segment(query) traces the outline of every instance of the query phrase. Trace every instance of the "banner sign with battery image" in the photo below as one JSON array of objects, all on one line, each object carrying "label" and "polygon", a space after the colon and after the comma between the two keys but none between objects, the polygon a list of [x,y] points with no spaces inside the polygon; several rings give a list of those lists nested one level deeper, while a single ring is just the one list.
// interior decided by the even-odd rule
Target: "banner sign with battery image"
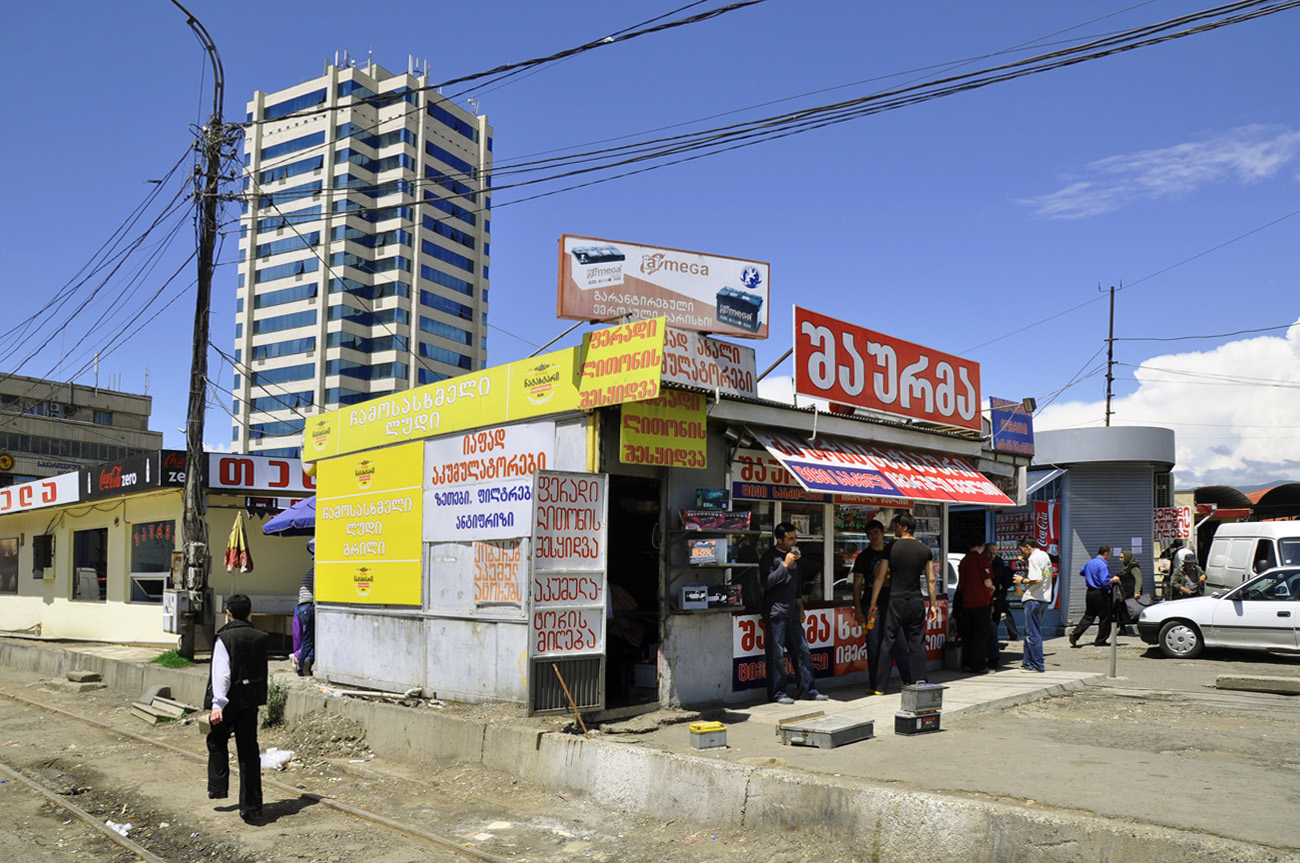
[{"label": "banner sign with battery image", "polygon": [[769,264],[762,262],[592,238],[567,235],[560,237],[557,317],[589,321],[610,321],[664,316],[669,327],[702,333],[760,339],[768,337]]}]

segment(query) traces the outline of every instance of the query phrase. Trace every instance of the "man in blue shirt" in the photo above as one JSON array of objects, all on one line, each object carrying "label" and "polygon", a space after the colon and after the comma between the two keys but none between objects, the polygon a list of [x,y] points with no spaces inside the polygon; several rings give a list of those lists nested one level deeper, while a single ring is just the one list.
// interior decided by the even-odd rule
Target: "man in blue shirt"
[{"label": "man in blue shirt", "polygon": [[1094,644],[1098,646],[1106,645],[1110,636],[1112,612],[1111,597],[1111,586],[1120,582],[1119,576],[1111,573],[1108,560],[1112,548],[1107,545],[1101,545],[1096,556],[1087,562],[1081,569],[1079,574],[1084,577],[1087,584],[1085,614],[1069,637],[1070,647],[1078,647],[1078,639],[1094,622],[1098,621],[1098,637]]}]

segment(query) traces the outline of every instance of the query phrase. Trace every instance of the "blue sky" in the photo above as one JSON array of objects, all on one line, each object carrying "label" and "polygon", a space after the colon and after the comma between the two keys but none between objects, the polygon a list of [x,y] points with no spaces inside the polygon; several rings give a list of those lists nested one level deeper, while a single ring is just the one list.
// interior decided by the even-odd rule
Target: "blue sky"
[{"label": "blue sky", "polygon": [[[1178,433],[1178,487],[1218,482],[1246,485],[1300,477],[1300,334],[1296,279],[1300,230],[1300,108],[1295,45],[1300,44],[1300,9],[536,200],[511,203],[531,191],[500,189],[494,197],[489,361],[520,359],[570,326],[554,318],[556,241],[569,233],[769,261],[772,337],[756,345],[761,370],[788,348],[793,304],[980,362],[985,396],[1037,399],[1040,429],[1103,424],[1107,287],[1117,285],[1114,424],[1166,424]],[[186,151],[212,103],[206,57],[177,10],[164,0],[112,4],[57,1],[8,9],[2,72],[11,132],[3,138],[6,175],[2,238],[7,327],[0,329],[0,369],[93,383],[89,357],[103,351],[98,380],[154,396],[153,427],[179,446],[187,391],[194,294],[178,285],[146,300],[193,247],[192,229],[182,228],[134,293],[119,298],[111,287],[59,307],[45,307]],[[494,126],[496,164],[643,133],[674,134],[831,103],[996,65],[1208,8],[1200,3],[872,3],[768,1],[709,21],[600,48],[497,84],[444,92],[475,100]],[[214,37],[226,69],[226,117],[239,120],[254,89],[276,90],[318,75],[338,51],[404,70],[410,53],[427,60],[434,82],[565,49],[672,11],[685,3],[505,2],[426,4],[190,0],[189,7]],[[213,295],[212,341],[232,350],[236,239],[222,249]],[[207,416],[209,445],[229,447],[229,417],[217,406]],[[789,360],[766,383],[765,394],[789,393]],[[210,373],[227,389],[233,372],[213,354]],[[87,310],[60,329],[83,299]]]}]

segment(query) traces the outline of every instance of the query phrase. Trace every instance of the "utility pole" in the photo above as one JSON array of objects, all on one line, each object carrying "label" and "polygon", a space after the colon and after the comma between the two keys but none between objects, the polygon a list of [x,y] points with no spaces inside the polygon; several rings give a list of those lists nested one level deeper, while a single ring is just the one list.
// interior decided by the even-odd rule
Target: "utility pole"
[{"label": "utility pole", "polygon": [[206,627],[213,615],[208,579],[211,561],[206,518],[206,503],[201,480],[205,470],[203,446],[211,285],[216,234],[221,157],[226,138],[226,130],[223,120],[224,79],[222,65],[215,44],[201,23],[176,0],[172,3],[187,16],[187,22],[207,51],[214,70],[213,113],[195,145],[200,161],[205,163],[201,175],[196,165],[196,193],[198,208],[197,290],[194,325],[191,377],[187,414],[187,439],[183,496],[182,550],[183,584],[190,606],[179,621],[181,632],[178,653],[193,661],[200,627]]},{"label": "utility pole", "polygon": [[1106,428],[1110,426],[1112,391],[1112,387],[1114,378],[1113,373],[1114,314],[1115,287],[1111,286],[1109,290],[1110,298],[1109,326],[1107,357],[1106,394],[1105,423]]}]

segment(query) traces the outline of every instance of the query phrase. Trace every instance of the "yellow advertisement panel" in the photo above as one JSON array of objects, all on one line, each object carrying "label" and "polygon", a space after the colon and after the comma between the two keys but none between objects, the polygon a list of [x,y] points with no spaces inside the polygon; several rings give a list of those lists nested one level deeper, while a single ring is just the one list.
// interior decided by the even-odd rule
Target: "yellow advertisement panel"
[{"label": "yellow advertisement panel", "polygon": [[621,408],[619,453],[621,463],[692,468],[707,468],[707,422],[705,400],[703,394],[666,390],[658,399],[625,404]]},{"label": "yellow advertisement panel", "polygon": [[[511,363],[507,367],[509,384],[507,410],[509,419],[514,421],[576,410],[579,402],[578,375],[579,348],[574,347]],[[490,424],[488,419],[473,423],[477,426]]]},{"label": "yellow advertisement panel", "polygon": [[422,499],[423,443],[413,443],[323,460],[317,470],[316,585],[317,601],[389,605],[421,605]]},{"label": "yellow advertisement panel", "polygon": [[588,334],[584,339],[582,361],[579,406],[585,409],[658,398],[667,319],[660,317],[636,321]]},{"label": "yellow advertisement panel", "polygon": [[588,334],[582,348],[569,348],[396,393],[319,415],[309,420],[305,428],[302,459],[306,462],[491,425],[658,397],[666,329],[664,317],[633,322]]}]

